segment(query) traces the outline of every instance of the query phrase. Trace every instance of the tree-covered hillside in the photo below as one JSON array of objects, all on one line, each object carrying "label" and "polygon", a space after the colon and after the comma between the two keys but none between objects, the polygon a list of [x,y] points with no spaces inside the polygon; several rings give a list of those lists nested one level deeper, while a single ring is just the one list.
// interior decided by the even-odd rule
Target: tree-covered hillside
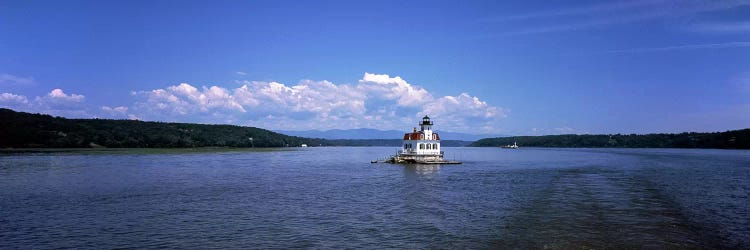
[{"label": "tree-covered hillside", "polygon": [[47,147],[51,148],[82,147],[150,148],[201,147],[221,147],[225,146],[234,147],[273,147],[298,146],[302,144],[317,145],[330,145],[326,140],[305,138],[289,136],[258,128],[227,125],[212,125],[177,123],[149,122],[129,120],[83,119],[69,119],[47,115],[18,112],[7,109],[0,109],[0,148],[17,147]]},{"label": "tree-covered hillside", "polygon": [[743,129],[723,132],[704,133],[654,134],[647,134],[641,135],[633,134],[625,135],[621,134],[607,135],[557,135],[535,136],[523,136],[482,139],[471,144],[470,146],[486,147],[493,147],[507,145],[517,142],[519,146],[526,147],[611,147],[634,148],[711,148],[734,149],[750,149],[750,129]]},{"label": "tree-covered hillside", "polygon": [[[208,147],[298,147],[303,144],[310,146],[389,146],[400,147],[402,139],[363,139],[353,140],[343,139],[331,140],[290,136],[259,128],[228,125],[213,125],[178,123],[149,122],[130,120],[84,119],[70,119],[40,114],[34,114],[19,112],[7,109],[0,109],[0,148],[75,148],[98,147],[123,148],[175,148]],[[466,146],[471,142],[461,141],[445,140],[442,146]]]}]

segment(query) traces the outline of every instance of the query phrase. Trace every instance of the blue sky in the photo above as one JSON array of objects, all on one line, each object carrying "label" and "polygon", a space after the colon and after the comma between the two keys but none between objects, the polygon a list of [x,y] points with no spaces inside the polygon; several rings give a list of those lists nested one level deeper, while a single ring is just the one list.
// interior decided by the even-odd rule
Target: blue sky
[{"label": "blue sky", "polygon": [[642,1],[120,1],[3,1],[0,5],[0,107],[71,117],[89,117],[229,124],[288,130],[364,128],[409,130],[425,113],[434,118],[438,130],[461,132],[525,135],[572,133],[636,133],[731,130],[750,127],[750,1]]}]

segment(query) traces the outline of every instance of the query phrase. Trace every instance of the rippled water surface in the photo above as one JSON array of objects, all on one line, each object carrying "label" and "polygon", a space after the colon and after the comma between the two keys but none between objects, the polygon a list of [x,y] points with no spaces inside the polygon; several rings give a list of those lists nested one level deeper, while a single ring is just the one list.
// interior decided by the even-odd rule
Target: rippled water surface
[{"label": "rippled water surface", "polygon": [[389,248],[574,248],[635,247],[658,248],[750,248],[750,151],[665,149],[534,149],[504,150],[493,148],[446,148],[446,155],[465,164],[438,166],[403,166],[368,162],[395,152],[395,148],[361,147],[307,148],[298,150],[202,152],[186,151],[120,151],[0,155],[0,248],[208,248],[293,248]]}]

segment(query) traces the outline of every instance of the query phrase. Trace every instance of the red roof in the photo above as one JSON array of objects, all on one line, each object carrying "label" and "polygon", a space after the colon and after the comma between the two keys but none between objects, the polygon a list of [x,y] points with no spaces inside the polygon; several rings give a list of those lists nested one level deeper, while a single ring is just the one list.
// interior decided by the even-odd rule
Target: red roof
[{"label": "red roof", "polygon": [[403,141],[404,140],[420,140],[420,138],[424,139],[424,136],[422,132],[415,132],[413,133],[405,133]]},{"label": "red roof", "polygon": [[[415,132],[411,133],[405,133],[403,140],[424,140],[424,136],[423,132]],[[440,138],[438,134],[437,133],[433,133],[433,139],[436,140],[440,140]]]}]

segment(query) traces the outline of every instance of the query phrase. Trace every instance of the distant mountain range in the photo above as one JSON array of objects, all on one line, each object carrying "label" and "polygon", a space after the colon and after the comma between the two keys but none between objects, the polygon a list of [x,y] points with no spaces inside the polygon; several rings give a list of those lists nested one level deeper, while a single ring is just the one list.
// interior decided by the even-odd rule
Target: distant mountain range
[{"label": "distant mountain range", "polygon": [[[407,131],[389,130],[383,130],[362,128],[360,129],[336,129],[323,131],[319,130],[290,131],[284,130],[280,130],[274,131],[282,134],[310,138],[319,138],[336,140],[337,139],[401,139]],[[447,140],[474,141],[486,138],[506,137],[509,135],[495,134],[473,134],[441,131],[437,131],[442,139]]]}]

